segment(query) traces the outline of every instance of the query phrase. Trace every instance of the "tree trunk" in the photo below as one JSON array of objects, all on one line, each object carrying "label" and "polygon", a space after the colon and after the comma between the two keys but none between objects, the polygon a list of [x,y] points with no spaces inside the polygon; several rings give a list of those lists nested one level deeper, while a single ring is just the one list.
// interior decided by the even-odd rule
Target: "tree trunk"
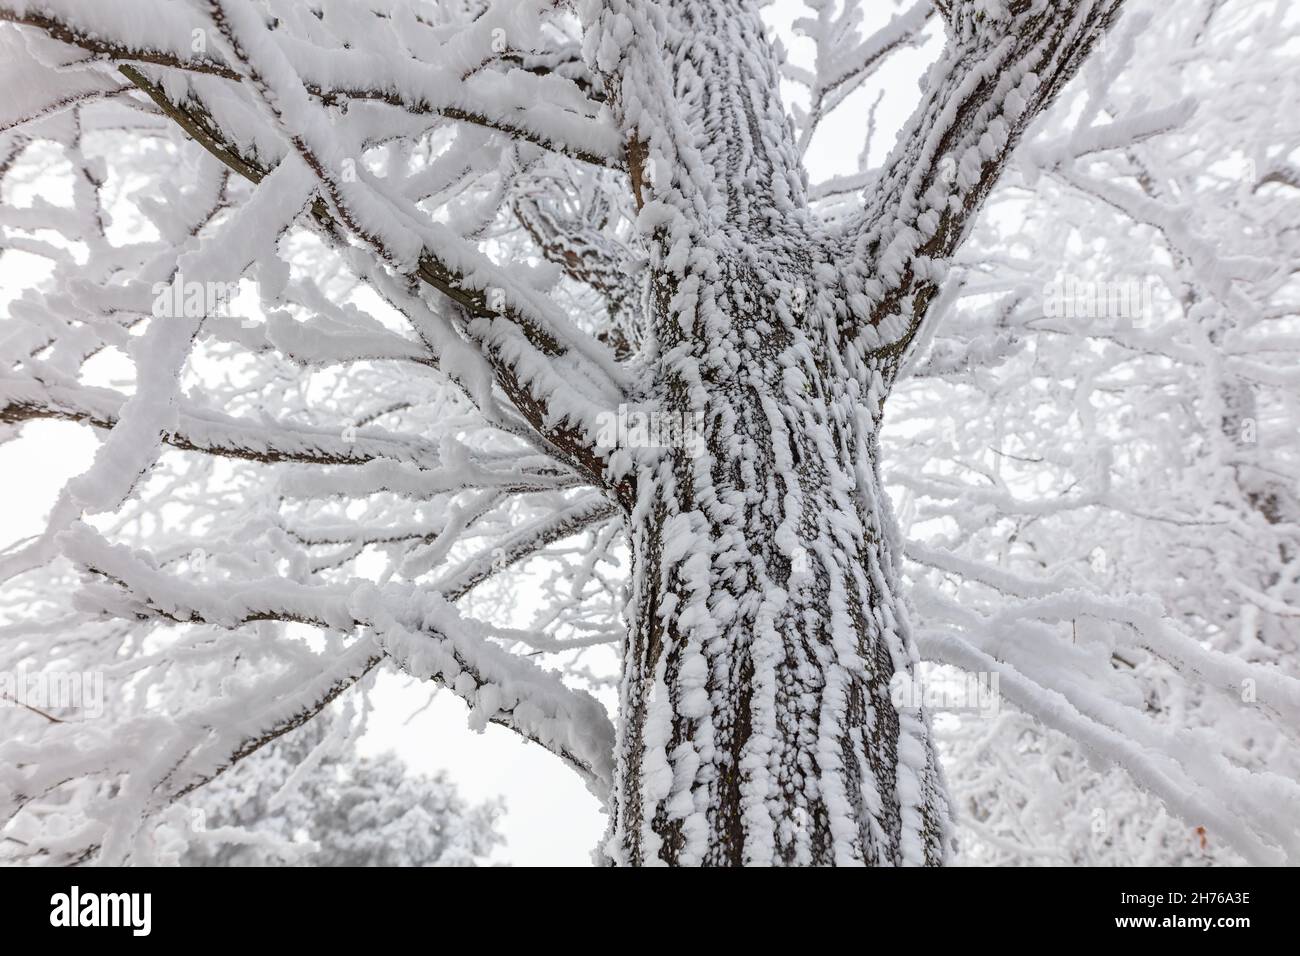
[{"label": "tree trunk", "polygon": [[606,851],[614,862],[628,864],[940,864],[947,844],[947,804],[926,716],[893,707],[889,688],[896,673],[911,673],[917,660],[899,590],[897,534],[879,475],[877,432],[881,395],[861,396],[838,356],[806,337],[807,311],[831,312],[830,287],[809,295],[812,278],[766,282],[760,276],[789,275],[794,263],[742,266],[753,246],[724,269],[720,296],[688,333],[658,322],[666,341],[648,406],[703,423],[704,454],[693,448],[631,449],[638,493],[629,528],[634,564],[620,703],[622,714],[612,823]]},{"label": "tree trunk", "polygon": [[881,483],[877,436],[883,403],[959,243],[1026,126],[1066,82],[1118,11],[1119,0],[1003,5],[937,4],[950,38],[917,107],[858,214],[826,222],[811,213],[796,139],[780,98],[781,60],[753,0],[603,0],[594,10],[584,46],[627,139],[627,163],[648,253],[648,287],[641,320],[642,409],[701,428],[705,453],[629,433],[606,469],[627,508],[633,567],[623,668],[614,803],[606,851],[615,863],[937,864],[944,861],[949,834],[947,802],[925,714],[891,704],[891,681],[917,666],[899,585],[897,535]]}]

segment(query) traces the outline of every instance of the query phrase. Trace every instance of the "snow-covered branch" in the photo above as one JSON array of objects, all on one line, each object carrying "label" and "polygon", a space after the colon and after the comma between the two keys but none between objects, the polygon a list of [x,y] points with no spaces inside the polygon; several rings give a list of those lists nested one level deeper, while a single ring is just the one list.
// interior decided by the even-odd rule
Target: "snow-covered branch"
[{"label": "snow-covered branch", "polygon": [[879,352],[892,357],[895,369],[919,330],[945,276],[950,261],[1025,130],[1054,99],[1119,13],[1122,0],[1055,0],[1048,2],[1001,0],[997,3],[950,5],[946,11],[949,34],[947,48],[928,74],[923,99],[903,130],[879,178],[872,186],[859,216],[847,226],[842,252],[849,262],[843,279],[849,313],[839,327],[842,340],[867,353]]}]

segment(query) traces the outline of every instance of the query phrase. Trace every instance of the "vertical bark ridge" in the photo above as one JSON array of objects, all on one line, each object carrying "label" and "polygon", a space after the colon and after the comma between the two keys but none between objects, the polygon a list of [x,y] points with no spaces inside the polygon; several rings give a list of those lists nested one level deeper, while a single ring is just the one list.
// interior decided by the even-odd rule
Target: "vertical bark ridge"
[{"label": "vertical bark ridge", "polygon": [[[637,460],[639,500],[630,520],[635,564],[621,705],[627,717],[621,740],[618,797],[607,851],[617,862],[695,864],[893,864],[942,862],[947,812],[925,715],[898,714],[890,700],[890,681],[899,670],[911,673],[916,660],[898,591],[888,508],[874,463],[876,419],[864,414],[848,378],[826,378],[826,345],[806,336],[799,290],[810,280],[772,280],[810,269],[778,248],[752,264],[737,255],[705,290],[695,333],[682,336],[651,401],[685,415],[702,412],[707,453],[694,458],[683,449],[628,449]],[[706,335],[707,315],[728,317]]]}]

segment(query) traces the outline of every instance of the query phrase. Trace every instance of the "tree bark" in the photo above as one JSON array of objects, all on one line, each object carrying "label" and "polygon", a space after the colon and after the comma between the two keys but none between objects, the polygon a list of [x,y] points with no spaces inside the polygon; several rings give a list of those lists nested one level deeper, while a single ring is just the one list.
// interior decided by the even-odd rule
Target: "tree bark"
[{"label": "tree bark", "polygon": [[744,264],[753,247],[730,260],[715,288],[726,291],[689,334],[678,331],[656,373],[652,405],[703,423],[704,454],[685,448],[649,449],[637,470],[637,502],[629,520],[634,564],[620,703],[622,716],[612,823],[606,850],[613,861],[628,864],[940,864],[946,855],[947,805],[927,717],[891,704],[890,682],[900,672],[911,675],[918,659],[899,592],[897,535],[879,473],[877,434],[881,396],[863,396],[826,345],[809,339],[807,313],[829,308],[835,286],[810,294],[812,270],[774,294],[762,284],[778,263],[755,270]]},{"label": "tree bark", "polygon": [[632,440],[609,460],[609,475],[634,489],[627,519],[633,559],[611,824],[604,850],[613,862],[632,864],[941,864],[949,842],[948,805],[925,712],[893,707],[890,682],[911,674],[918,660],[899,587],[897,534],[881,482],[877,436],[884,402],[955,251],[1025,128],[1067,81],[1118,11],[1120,0],[1062,0],[1055,4],[937,4],[950,38],[915,111],[856,219],[828,226],[811,215],[796,140],[779,97],[780,63],[755,4],[744,0],[603,0],[586,43],[627,141],[627,163],[649,253],[642,407],[701,427],[704,453]]}]

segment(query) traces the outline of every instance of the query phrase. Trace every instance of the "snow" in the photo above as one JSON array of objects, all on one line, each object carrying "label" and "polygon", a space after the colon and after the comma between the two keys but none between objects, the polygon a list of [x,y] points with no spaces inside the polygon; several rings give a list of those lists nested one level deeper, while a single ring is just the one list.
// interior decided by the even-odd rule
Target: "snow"
[{"label": "snow", "polygon": [[[1300,679],[1289,663],[1299,602],[1294,565],[1294,192],[1282,176],[1230,185],[1211,155],[1284,171],[1295,130],[1261,91],[1283,30],[1222,10],[1224,36],[1197,33],[1193,12],[1115,20],[1117,0],[901,5],[892,16],[857,2],[809,2],[790,45],[767,42],[769,10],[707,2],[342,3],[13,0],[0,19],[40,15],[68,26],[70,43],[50,41],[38,23],[0,29],[9,99],[0,114],[0,237],[5,253],[49,262],[6,309],[0,392],[6,431],[40,416],[87,424],[99,442],[92,465],[62,488],[43,532],[2,554],[0,662],[53,668],[73,663],[109,676],[106,722],[33,722],[0,745],[0,800],[33,853],[110,863],[171,860],[184,844],[225,841],[259,853],[292,852],[273,836],[184,833],[182,802],[280,749],[298,727],[373,700],[375,674],[388,667],[460,701],[472,731],[506,728],[578,774],[609,816],[598,857],[606,863],[931,865],[951,861],[957,827],[983,827],[979,853],[1038,855],[1026,793],[1053,774],[1093,783],[1127,807],[1136,787],[1164,801],[1160,854],[1185,863],[1176,827],[1206,826],[1229,852],[1255,863],[1294,862]],[[885,161],[809,187],[805,158],[895,53],[936,45],[945,40]],[[944,778],[945,719],[891,702],[893,680],[926,681],[936,664],[997,676],[1016,718],[958,719],[957,774]],[[1159,285],[1143,316],[1066,316],[1051,308],[1070,269],[1115,282],[1122,266]],[[638,427],[605,442],[601,424],[626,407],[686,422],[692,442],[660,441]],[[322,744],[269,800],[279,808],[327,757]],[[1202,50],[1226,92],[1174,51]],[[1011,759],[1022,737],[1042,746],[1042,767]],[[532,621],[517,619],[523,581],[540,594]],[[953,819],[973,799],[985,810],[974,824]],[[1237,43],[1253,44],[1265,66],[1242,63]],[[1124,774],[1080,769],[1081,753]],[[1070,796],[1069,839],[1086,810]]]}]

